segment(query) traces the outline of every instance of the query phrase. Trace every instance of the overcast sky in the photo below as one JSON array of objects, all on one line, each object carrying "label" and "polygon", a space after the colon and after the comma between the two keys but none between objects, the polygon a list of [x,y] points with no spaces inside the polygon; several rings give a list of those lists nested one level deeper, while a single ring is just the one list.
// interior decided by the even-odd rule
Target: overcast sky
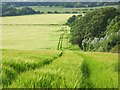
[{"label": "overcast sky", "polygon": [[22,2],[24,1],[29,2],[119,2],[120,0],[0,0],[0,1],[5,2],[17,2],[15,1]]}]

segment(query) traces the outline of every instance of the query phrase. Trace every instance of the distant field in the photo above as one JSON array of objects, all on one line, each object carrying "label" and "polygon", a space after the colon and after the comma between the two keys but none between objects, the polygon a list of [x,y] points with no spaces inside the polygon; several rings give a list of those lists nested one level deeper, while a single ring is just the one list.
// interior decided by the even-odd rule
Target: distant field
[{"label": "distant field", "polygon": [[72,16],[73,15],[75,14],[53,14],[55,15],[51,14],[37,14],[35,15],[31,15],[17,16],[3,17],[3,21],[2,19],[4,25],[5,24],[65,24],[68,18]]},{"label": "distant field", "polygon": [[[119,70],[118,63],[118,54],[116,53],[93,52],[86,52],[80,51],[79,46],[75,52],[76,47],[71,47],[71,50],[67,49],[64,49],[65,48],[67,47],[68,41],[69,38],[67,37],[70,31],[68,27],[64,25],[68,18],[74,14],[38,14],[36,15],[15,16],[7,17],[3,17],[2,34],[2,75],[3,87],[14,88],[117,88],[118,86],[118,74]],[[63,47],[63,51],[61,50],[57,50],[58,43],[59,41],[60,35],[63,35]],[[55,25],[48,25],[50,24],[57,24]]]},{"label": "distant field", "polygon": [[58,7],[50,7],[38,6],[28,6],[35,10],[47,13],[48,11],[55,12],[53,11],[63,12],[68,11],[72,11],[72,10],[68,8]]},{"label": "distant field", "polygon": [[84,8],[86,7],[81,8],[83,7],[79,8],[71,8],[57,7],[51,7],[37,6],[28,6],[35,10],[47,13],[48,11],[55,12],[53,11],[64,12],[68,12],[72,13],[73,12],[77,12],[81,14],[82,12],[87,11],[86,9],[88,9],[88,10],[91,9],[104,8],[109,7],[113,7],[117,8],[119,6],[115,5],[110,5],[112,6],[104,6],[94,7],[90,7]]},{"label": "distant field", "polygon": [[[7,17],[3,17],[3,24],[7,24],[8,25],[3,25],[2,36],[3,43],[3,48],[12,49],[25,49],[29,50],[44,49],[57,49],[57,47],[59,40],[60,34],[64,32],[59,30],[65,26],[62,25],[58,26],[60,25],[54,26],[56,25],[47,25],[50,24],[65,24],[65,23],[70,16],[72,16],[72,14],[67,14],[63,15],[63,14],[60,15],[56,14],[52,15],[48,14],[44,14],[42,15],[31,15],[21,16]],[[33,25],[35,24],[45,24],[43,25]],[[18,25],[16,25],[14,24],[18,24]],[[21,25],[19,25],[19,24],[23,24]],[[12,24],[13,24],[13,25],[9,25]]]},{"label": "distant field", "polygon": [[102,6],[94,7],[89,7],[89,9],[92,8],[104,8],[111,7],[118,8],[118,5],[110,5],[106,6]]},{"label": "distant field", "polygon": [[35,10],[47,13],[48,11],[55,12],[53,11],[64,12],[72,12],[76,11],[81,12],[81,11],[74,8],[69,8],[57,7],[49,7],[39,6],[41,7],[37,6],[28,6]]},{"label": "distant field", "polygon": [[42,49],[57,49],[57,45],[59,40],[59,37],[62,32],[60,31],[58,30],[60,30],[62,26],[3,26],[3,36],[2,34],[3,40],[3,48],[14,49],[28,49],[32,50],[30,49],[34,50],[39,49],[37,50]]}]

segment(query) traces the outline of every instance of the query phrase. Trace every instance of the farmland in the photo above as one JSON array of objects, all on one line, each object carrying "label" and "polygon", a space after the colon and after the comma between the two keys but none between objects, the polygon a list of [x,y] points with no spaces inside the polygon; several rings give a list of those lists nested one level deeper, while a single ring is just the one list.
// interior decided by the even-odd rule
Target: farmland
[{"label": "farmland", "polygon": [[6,24],[64,24],[70,16],[74,15],[72,14],[64,14],[66,15],[62,14],[53,14],[55,15],[49,14],[37,14],[35,15],[31,15],[19,16],[9,17],[5,17],[3,18],[3,22],[1,23]]},{"label": "farmland", "polygon": [[[59,39],[60,34],[65,32],[62,30],[61,29],[67,26],[61,25],[64,24],[69,17],[73,15],[56,15],[58,14],[52,15],[46,14],[44,15],[33,15],[27,16],[9,17],[4,17],[3,20],[3,24],[6,24],[3,27],[4,30],[2,31],[3,33],[3,48],[12,49],[25,49],[29,50],[46,49],[57,49],[57,46]],[[10,20],[18,20],[16,21],[10,22],[12,21]],[[51,25],[51,24],[55,24],[56,25]],[[21,42],[21,44],[18,43]],[[24,19],[26,20],[23,20]],[[34,21],[35,20],[37,21]]]},{"label": "farmland", "polygon": [[46,13],[49,11],[54,12],[54,11],[63,12],[68,12],[73,13],[71,12],[78,11],[80,14],[80,10],[75,9],[71,8],[67,8],[59,7],[49,7],[39,6],[41,7],[37,6],[28,6],[35,10],[40,11]]},{"label": "farmland", "polygon": [[[2,57],[3,55],[2,63],[3,61],[2,66],[3,70],[2,75],[3,87],[16,88],[117,88],[118,86],[118,74],[119,68],[117,67],[118,63],[118,54],[116,53],[93,52],[85,52],[78,50],[73,50],[65,49],[67,41],[66,39],[67,35],[65,32],[66,29],[69,31],[69,28],[65,28],[66,26],[63,25],[72,14],[44,14],[40,15],[38,14],[36,15],[15,16],[9,17],[3,17],[2,42],[3,47],[2,50]],[[63,40],[63,50],[57,50],[57,46],[59,41],[59,38],[62,33],[64,35]]]},{"label": "farmland", "polygon": [[[39,68],[50,63],[56,58],[60,56],[60,52],[57,51],[57,50],[50,52],[52,51],[46,50],[45,52],[45,50],[40,52],[38,51],[28,51],[12,50],[3,50],[3,71],[2,76],[3,74],[2,81],[4,86],[11,84],[11,83],[17,76],[23,72],[27,71],[32,69],[33,70],[37,68]],[[18,61],[19,59],[19,63]]]},{"label": "farmland", "polygon": [[52,7],[38,6],[28,6],[37,11],[40,11],[46,13],[49,11],[53,12],[56,11],[64,13],[67,12],[71,12],[69,13],[76,12],[81,13],[85,11],[86,12],[91,10],[89,9],[96,9],[100,8],[113,7],[117,8],[117,5],[113,5],[109,6],[105,6],[93,7],[85,7],[81,8],[83,7],[79,8],[71,8],[57,7]]},{"label": "farmland", "polygon": [[38,87],[45,88],[71,88],[81,88],[79,87],[86,88],[93,88],[91,87],[102,88],[106,87],[109,88],[116,88],[118,84],[118,72],[117,63],[118,57],[117,59],[117,54],[107,53],[92,53],[90,52],[86,53],[78,51],[66,51],[61,54],[60,51],[55,50],[37,51],[29,51],[21,50],[23,51],[17,50],[3,50],[3,81],[4,87],[19,88],[40,88]]},{"label": "farmland", "polygon": [[[4,26],[3,29],[4,27],[3,36],[3,48],[20,49],[26,49],[30,50],[29,49],[33,50],[42,49],[55,49],[57,48],[57,44],[59,39],[59,34],[60,36],[61,32],[56,32],[59,31],[61,29],[60,26]],[[46,38],[43,38],[44,37]],[[19,44],[20,43],[22,44]]]}]

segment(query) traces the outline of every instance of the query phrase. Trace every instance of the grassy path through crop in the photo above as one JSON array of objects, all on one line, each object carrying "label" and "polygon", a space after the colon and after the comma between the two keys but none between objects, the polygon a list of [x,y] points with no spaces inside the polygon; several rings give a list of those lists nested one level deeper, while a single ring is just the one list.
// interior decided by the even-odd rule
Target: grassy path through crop
[{"label": "grassy path through crop", "polygon": [[[29,52],[28,54],[27,50],[23,55],[23,50],[22,53],[17,51],[14,52],[14,55],[10,54],[10,51],[5,51],[3,52],[8,52],[4,54],[4,56],[8,54],[9,52],[10,56],[12,55],[11,59],[13,60],[16,59],[21,53],[21,59],[27,60],[27,63],[24,64],[24,61],[23,63],[20,61],[15,63],[9,63],[8,65],[19,65],[19,66],[23,64],[23,65],[25,69],[27,64],[31,63],[30,65],[34,66],[34,64],[37,60],[39,63],[38,58],[39,56],[39,60],[41,56],[42,63],[45,59],[46,55],[48,55],[48,57],[50,60],[57,55],[57,58],[53,60],[52,61],[52,62],[41,67],[38,67],[34,69],[29,69],[24,72],[23,72],[16,77],[14,79],[8,86],[8,87],[17,88],[106,88],[116,88],[118,84],[118,73],[117,60],[118,60],[116,52],[115,54],[111,53],[91,52],[74,51],[70,50],[66,50],[61,54],[57,51],[51,51],[50,49],[50,52],[47,52],[43,53],[43,51],[37,51]],[[10,68],[5,67],[8,68],[3,70],[11,72],[11,76],[12,76],[16,75],[16,71],[18,70],[11,70],[15,72],[12,72],[10,71],[12,67]],[[11,81],[11,78],[6,77],[7,73],[3,73],[6,78],[2,78],[5,80],[3,81],[10,79]],[[10,61],[4,61],[4,65],[5,66],[6,66],[5,62],[6,63]],[[7,56],[6,58],[7,60],[9,56]],[[30,60],[34,59],[33,60],[33,61]],[[54,53],[59,53],[57,54]],[[58,56],[59,54],[59,58]]]},{"label": "grassy path through crop", "polygon": [[[23,16],[5,17],[3,19],[3,36],[2,40],[3,42],[2,53],[3,57],[2,61],[2,81],[4,86],[2,87],[24,88],[24,87],[29,88],[113,88],[118,86],[118,73],[120,69],[118,67],[118,57],[116,53],[91,52],[74,51],[74,50],[79,50],[79,46],[77,49],[73,46],[70,46],[69,42],[70,32],[69,27],[68,27],[64,25],[68,18],[74,14],[44,14],[42,15],[27,15]],[[62,50],[63,52],[62,54],[59,50]],[[65,50],[67,49],[72,49],[70,50]],[[16,49],[17,50],[12,50],[12,49]],[[58,50],[56,50],[57,47]]]},{"label": "grassy path through crop", "polygon": [[12,85],[9,86],[11,87],[15,87],[19,88],[24,87],[35,88],[35,87],[39,88],[39,87],[43,88],[47,87],[48,88],[66,88],[64,87],[69,88],[79,88],[80,86],[81,78],[81,74],[82,76],[80,69],[82,61],[82,58],[73,52],[71,51],[65,51],[62,56],[55,60],[50,64],[43,67],[39,69],[33,70],[35,71],[31,70],[29,71],[21,74],[12,84]]},{"label": "grassy path through crop", "polygon": [[34,70],[38,68],[44,67],[44,66],[49,64],[53,62],[53,61],[63,55],[62,54],[60,51],[55,50],[51,51],[48,50],[44,51],[46,50],[42,51],[35,51],[19,50],[2,50],[3,56],[3,67],[2,65],[3,70],[2,74],[3,78],[2,79],[3,87],[6,87],[11,84],[14,79],[15,81],[15,77],[16,79],[20,74],[29,70]]},{"label": "grassy path through crop", "polygon": [[83,58],[83,61],[81,67],[82,76],[81,81],[82,79],[81,87],[86,88],[117,88],[118,86],[118,74],[120,66],[119,68],[118,63],[118,55],[117,53],[113,53],[99,52],[83,52],[77,51],[79,52],[74,52]]}]

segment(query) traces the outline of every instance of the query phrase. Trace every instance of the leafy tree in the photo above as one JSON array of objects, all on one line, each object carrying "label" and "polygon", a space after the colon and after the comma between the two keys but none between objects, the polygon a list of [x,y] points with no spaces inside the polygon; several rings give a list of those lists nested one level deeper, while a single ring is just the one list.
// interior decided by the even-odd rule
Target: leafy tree
[{"label": "leafy tree", "polygon": [[23,8],[18,10],[19,14],[23,15],[30,14],[34,14],[39,13],[35,11],[31,8],[27,7],[23,7]]},{"label": "leafy tree", "polygon": [[57,11],[55,11],[53,12],[58,14],[60,12]]},{"label": "leafy tree", "polygon": [[[84,17],[81,17],[77,16],[77,18],[72,22],[71,18],[72,18],[72,17],[68,19],[69,20],[71,20],[71,26],[70,24],[71,28],[70,30],[71,34],[71,40],[70,40],[72,44],[78,44],[80,48],[86,51],[89,50],[97,51],[99,49],[101,51],[108,51],[117,44],[116,42],[118,41],[117,36],[117,34],[118,31],[120,27],[120,18],[117,16],[120,14],[117,9],[113,8],[107,8],[103,9],[95,10],[92,12],[87,13]],[[99,47],[102,45],[103,45],[103,47]],[[115,33],[112,32],[116,32],[116,33]],[[114,33],[113,34],[112,34],[110,33]]]},{"label": "leafy tree", "polygon": [[8,5],[7,7],[6,3],[4,6],[3,4],[2,15],[3,16],[11,16],[24,15],[32,14],[36,14],[40,13],[40,11],[36,11],[31,8],[27,7],[24,7],[20,9],[16,9],[15,7],[11,6]]},{"label": "leafy tree", "polygon": [[74,15],[67,20],[67,24],[70,25],[74,22],[77,17],[78,16]]},{"label": "leafy tree", "polygon": [[51,14],[54,12],[49,11],[46,13]]}]

